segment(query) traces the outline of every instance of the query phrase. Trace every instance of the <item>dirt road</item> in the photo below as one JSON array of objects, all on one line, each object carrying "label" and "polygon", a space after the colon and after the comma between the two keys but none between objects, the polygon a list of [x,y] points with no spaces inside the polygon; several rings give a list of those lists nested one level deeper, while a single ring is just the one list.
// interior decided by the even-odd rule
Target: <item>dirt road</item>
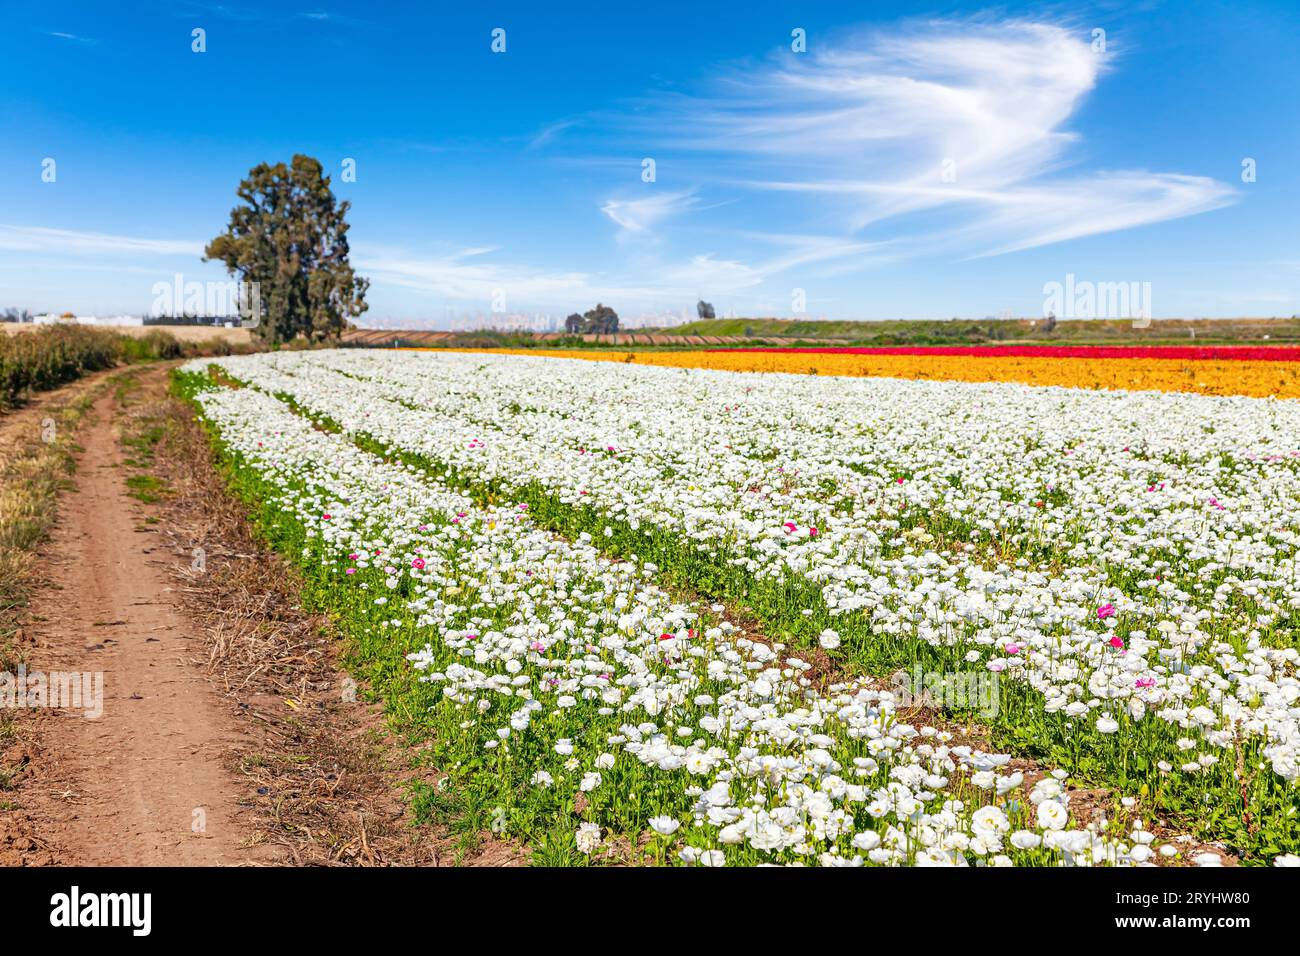
[{"label": "dirt road", "polygon": [[[303,608],[295,573],[257,538],[244,505],[229,496],[190,408],[168,396],[167,363],[130,371],[129,385],[95,375],[0,418],[0,440],[31,442],[61,403],[101,395],[73,434],[80,444],[73,481],[59,498],[57,524],[37,554],[30,606],[18,609],[19,632],[12,640],[29,673],[59,671],[103,676],[102,715],[89,720],[81,710],[34,707],[0,729],[0,865],[517,865],[528,858],[525,849],[485,833],[414,824],[407,805],[408,784],[435,785],[441,774],[433,767],[413,768],[408,744],[387,731],[380,704],[365,701],[338,659],[341,652],[327,618]],[[202,567],[191,564],[193,549],[202,545]]]},{"label": "dirt road", "polygon": [[194,659],[203,657],[202,636],[182,613],[163,563],[176,558],[155,547],[157,538],[125,484],[122,453],[113,430],[115,399],[111,392],[100,398],[78,435],[85,452],[79,457],[76,484],[61,500],[59,525],[44,549],[50,583],[33,601],[28,670],[103,673],[103,715],[94,720],[77,711],[60,711],[48,719],[42,733],[43,766],[35,801],[41,839],[59,862],[95,865],[213,865],[245,862],[252,854],[243,846],[247,836],[234,795],[241,791],[220,759],[239,733],[233,716]]}]

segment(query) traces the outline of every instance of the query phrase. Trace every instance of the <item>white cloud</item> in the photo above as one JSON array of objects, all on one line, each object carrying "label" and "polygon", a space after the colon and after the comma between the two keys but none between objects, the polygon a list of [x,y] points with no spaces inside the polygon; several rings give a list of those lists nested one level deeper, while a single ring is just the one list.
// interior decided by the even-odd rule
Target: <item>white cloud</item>
[{"label": "white cloud", "polygon": [[93,232],[87,232],[37,227],[0,224],[0,249],[22,252],[55,252],[67,255],[107,255],[118,254],[202,257],[205,243],[197,241],[152,239]]},{"label": "white cloud", "polygon": [[691,208],[696,204],[690,192],[658,192],[648,197],[629,200],[608,200],[600,209],[621,228],[622,233],[627,234],[648,232],[667,219]]},{"label": "white cloud", "polygon": [[[697,179],[754,194],[805,193],[822,200],[805,208],[808,218],[834,216],[849,237],[869,230],[912,239],[917,251],[961,243],[965,255],[992,255],[1191,215],[1232,203],[1235,193],[1229,186],[1205,177],[1140,170],[1067,173],[1082,144],[1068,125],[1109,67],[1106,55],[1093,52],[1086,33],[1051,24],[1014,21],[969,23],[947,21],[860,36],[842,46],[802,55],[786,54],[727,76],[710,96],[665,96],[626,121],[639,135],[653,138],[658,150],[680,150]],[[920,215],[941,209],[946,217],[942,231],[935,231],[934,218]]]}]

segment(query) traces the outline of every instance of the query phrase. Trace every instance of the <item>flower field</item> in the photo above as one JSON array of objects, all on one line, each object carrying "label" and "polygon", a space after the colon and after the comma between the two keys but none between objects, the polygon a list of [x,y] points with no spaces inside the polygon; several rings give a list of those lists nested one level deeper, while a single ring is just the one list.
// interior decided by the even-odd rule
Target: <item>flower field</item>
[{"label": "flower field", "polygon": [[1178,391],[1211,395],[1246,395],[1259,397],[1300,398],[1300,350],[1289,347],[1122,348],[1091,346],[1054,348],[1041,347],[728,349],[712,351],[520,350],[514,354],[745,372],[777,372],[859,377],[863,376],[974,382],[1014,382],[1034,385],[1097,389]]},{"label": "flower field", "polygon": [[[1248,397],[1029,387],[1015,382],[771,375],[641,364],[641,360],[783,361],[781,353],[636,353],[637,362],[588,362],[533,356],[347,350],[274,353],[189,363],[178,380],[218,444],[235,489],[256,507],[264,533],[299,565],[314,597],[351,638],[353,664],[443,782],[416,795],[416,807],[468,806],[496,833],[527,842],[544,862],[628,861],[700,865],[1195,865],[1300,863],[1300,568],[1300,404]],[[794,361],[906,361],[907,356],[800,355]],[[1111,359],[1177,367],[1181,359]],[[1249,379],[1257,363],[1246,358],[1232,366]]]}]

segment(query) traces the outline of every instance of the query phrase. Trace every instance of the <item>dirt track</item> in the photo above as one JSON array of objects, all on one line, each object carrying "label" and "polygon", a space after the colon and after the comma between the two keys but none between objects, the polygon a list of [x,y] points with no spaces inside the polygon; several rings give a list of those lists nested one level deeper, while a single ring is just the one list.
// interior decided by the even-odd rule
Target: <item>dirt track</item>
[{"label": "dirt track", "polygon": [[191,662],[202,640],[178,609],[166,575],[153,555],[155,536],[141,520],[139,503],[128,495],[123,476],[123,456],[113,431],[114,396],[101,397],[79,435],[84,451],[79,460],[76,487],[62,500],[60,523],[47,547],[49,584],[33,603],[29,669],[103,672],[103,716],[94,720],[66,710],[49,719],[42,744],[46,758],[41,836],[59,860],[81,864],[192,865],[235,863],[247,859],[232,793],[238,790],[220,761],[238,731],[215,688]]},{"label": "dirt track", "polygon": [[[91,721],[78,712],[39,709],[19,716],[17,737],[0,748],[0,770],[10,769],[10,784],[0,775],[0,865],[513,865],[527,858],[521,848],[483,834],[450,834],[444,827],[412,826],[404,794],[412,775],[430,784],[440,776],[433,768],[412,769],[410,749],[384,731],[382,708],[339,692],[349,680],[322,620],[303,610],[293,572],[255,538],[242,505],[228,496],[190,411],[167,396],[167,364],[133,371],[128,404],[122,404],[106,373],[72,384],[0,419],[0,440],[35,432],[54,405],[100,388],[101,396],[78,428],[77,474],[60,500],[57,526],[38,554],[39,581],[17,638],[29,671],[104,672],[103,715]],[[127,478],[154,474],[162,483],[161,500],[146,505],[130,494]],[[142,428],[161,428],[166,436],[145,453],[137,444]],[[197,542],[205,547],[205,567],[192,568],[191,553]],[[124,453],[121,436],[134,439]]]}]

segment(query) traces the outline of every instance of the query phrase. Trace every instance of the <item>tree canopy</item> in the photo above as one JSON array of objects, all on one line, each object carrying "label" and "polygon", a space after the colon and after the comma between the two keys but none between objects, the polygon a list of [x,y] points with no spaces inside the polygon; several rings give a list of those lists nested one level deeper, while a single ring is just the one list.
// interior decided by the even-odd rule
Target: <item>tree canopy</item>
[{"label": "tree canopy", "polygon": [[349,262],[346,215],[351,202],[336,200],[318,159],[296,153],[290,163],[260,164],[240,184],[236,193],[242,203],[232,210],[227,230],[213,239],[205,248],[205,260],[222,260],[231,274],[238,274],[253,290],[254,315],[250,317],[255,333],[269,342],[284,342],[301,336],[315,342],[335,338],[346,328],[349,319],[364,313],[368,279],[356,276]]},{"label": "tree canopy", "polygon": [[617,332],[619,327],[619,320],[615,310],[602,304],[598,303],[594,308],[581,315],[574,313],[568,316],[565,323],[565,331],[570,334],[587,333],[608,334]]}]

